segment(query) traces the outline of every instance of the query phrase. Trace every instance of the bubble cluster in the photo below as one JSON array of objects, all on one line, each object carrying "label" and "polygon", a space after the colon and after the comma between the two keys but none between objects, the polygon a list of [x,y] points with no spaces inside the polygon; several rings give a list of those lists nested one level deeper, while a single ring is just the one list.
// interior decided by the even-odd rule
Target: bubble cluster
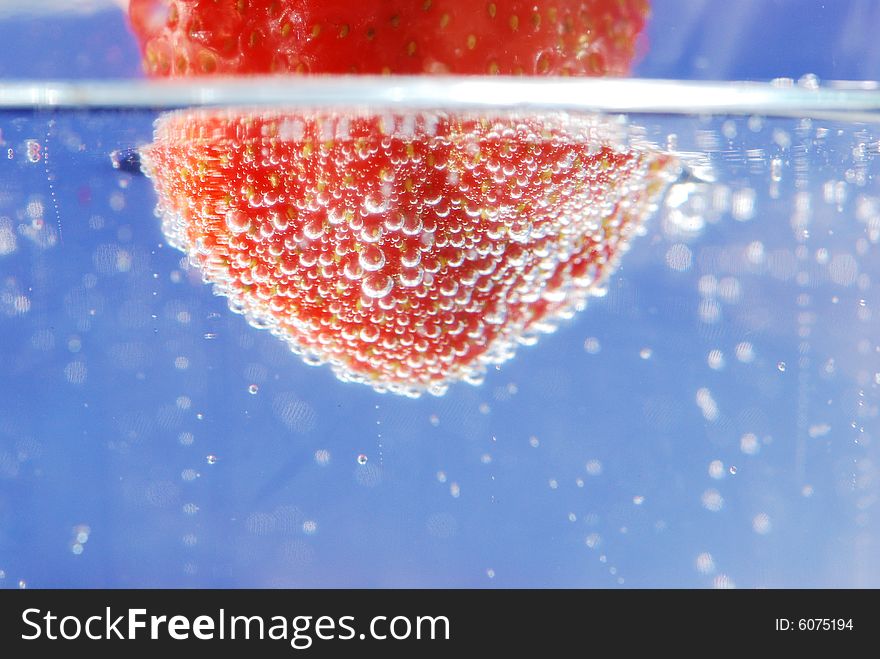
[{"label": "bubble cluster", "polygon": [[601,117],[565,115],[495,117],[433,113],[410,115],[208,111],[169,113],[158,120],[154,142],[142,151],[145,169],[154,181],[160,200],[157,210],[169,243],[186,252],[234,312],[243,313],[251,324],[281,337],[309,364],[329,363],[341,380],[367,383],[377,390],[417,396],[426,391],[440,396],[454,380],[480,384],[488,367],[511,359],[519,344],[529,344],[583,307],[590,295],[597,293],[677,170],[674,160],[644,147],[625,146],[617,130]]}]

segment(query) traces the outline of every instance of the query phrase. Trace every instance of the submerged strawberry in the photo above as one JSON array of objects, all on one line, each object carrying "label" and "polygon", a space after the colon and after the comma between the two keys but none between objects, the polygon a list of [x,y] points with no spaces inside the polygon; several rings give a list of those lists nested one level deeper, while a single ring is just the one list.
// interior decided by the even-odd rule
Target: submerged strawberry
[{"label": "submerged strawberry", "polygon": [[143,149],[145,168],[158,190],[164,230],[171,243],[188,253],[218,293],[228,296],[230,307],[284,339],[311,363],[329,362],[341,379],[368,383],[378,390],[417,395],[425,390],[438,395],[454,380],[479,381],[487,366],[508,360],[519,343],[527,343],[581,306],[600,287],[650,211],[675,166],[668,157],[648,150],[621,147],[606,120],[584,116],[499,116],[270,111],[196,110],[167,114],[158,120],[154,142]]},{"label": "submerged strawberry", "polygon": [[257,73],[419,73],[585,75],[623,75],[628,72],[648,10],[648,0],[514,0],[493,2],[466,0],[130,0],[131,25],[140,42],[147,73],[154,76]]}]

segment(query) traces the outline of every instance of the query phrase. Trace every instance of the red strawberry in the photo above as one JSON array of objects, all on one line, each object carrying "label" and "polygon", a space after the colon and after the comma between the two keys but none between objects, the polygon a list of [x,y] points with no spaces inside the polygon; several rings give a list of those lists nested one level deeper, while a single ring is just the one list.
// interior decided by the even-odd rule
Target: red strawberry
[{"label": "red strawberry", "polygon": [[269,328],[312,362],[329,362],[340,378],[368,383],[378,390],[417,395],[425,390],[438,395],[454,380],[480,381],[486,366],[506,361],[519,343],[527,343],[584,304],[601,285],[651,209],[674,168],[671,158],[646,150],[621,148],[605,120],[565,115],[485,117],[438,113],[396,114],[273,111],[193,110],[167,114],[158,120],[154,142],[142,150],[146,169],[158,191],[165,233],[172,244],[187,252],[233,309],[247,315],[253,325]]},{"label": "red strawberry", "polygon": [[183,76],[222,73],[418,73],[592,75],[626,75],[648,11],[648,0],[514,0],[493,2],[460,0],[130,0],[131,24],[141,44],[146,72],[154,76]]}]

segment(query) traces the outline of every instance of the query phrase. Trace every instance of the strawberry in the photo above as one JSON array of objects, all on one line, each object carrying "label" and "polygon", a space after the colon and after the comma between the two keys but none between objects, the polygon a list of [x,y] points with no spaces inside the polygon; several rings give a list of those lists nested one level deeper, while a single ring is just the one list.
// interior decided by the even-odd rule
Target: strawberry
[{"label": "strawberry", "polygon": [[[608,120],[585,116],[489,115],[278,110],[190,110],[165,115],[157,121],[154,142],[142,149],[144,169],[153,180],[159,197],[158,211],[170,243],[186,252],[233,309],[284,339],[310,363],[329,363],[340,378],[411,396],[442,393],[454,381],[480,382],[487,367],[510,359],[519,343],[531,343],[599,291],[676,168],[672,159],[649,149],[623,146]],[[597,75],[627,74],[647,11],[647,0],[464,2],[453,0],[322,0],[130,0],[131,24],[141,43],[147,73],[154,76],[263,73],[397,73]]]},{"label": "strawberry", "polygon": [[407,74],[434,73],[472,74],[626,75],[648,12],[648,0],[514,0],[493,2],[460,0],[130,0],[130,23],[140,42],[148,75],[174,77],[209,74],[274,73],[384,73]]},{"label": "strawberry", "polygon": [[328,362],[341,379],[368,383],[376,389],[416,396],[425,391],[440,395],[452,381],[480,382],[486,367],[509,359],[518,344],[527,343],[585,304],[587,297],[598,292],[676,168],[671,158],[644,148],[622,147],[608,121],[592,116],[487,116],[423,112],[418,114],[223,110],[181,110],[158,119],[153,143],[141,149],[145,170],[155,183],[165,232],[171,244],[185,251],[218,293],[228,297],[230,307],[285,340],[310,363]]}]

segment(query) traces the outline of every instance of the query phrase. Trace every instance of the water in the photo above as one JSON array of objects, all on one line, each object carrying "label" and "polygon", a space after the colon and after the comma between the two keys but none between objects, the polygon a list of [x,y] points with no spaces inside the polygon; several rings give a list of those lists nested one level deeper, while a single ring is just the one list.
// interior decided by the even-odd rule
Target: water
[{"label": "water", "polygon": [[[0,119],[0,585],[8,588],[59,586],[442,586],[683,587],[872,586],[880,585],[876,422],[880,373],[876,288],[880,234],[880,130],[876,124],[825,118],[718,115],[630,114],[629,133],[679,157],[686,167],[610,278],[605,296],[590,298],[586,310],[485,376],[482,386],[454,383],[443,396],[409,399],[338,381],[328,367],[309,367],[281,341],[230,312],[162,233],[152,184],[121,153],[150,141],[157,112],[149,109],[4,111]],[[797,78],[878,79],[872,41],[860,31],[874,9],[867,3],[788,15],[790,35],[767,35],[765,3],[705,4],[655,2],[651,44],[638,73],[671,78]],[[131,48],[102,41],[120,22],[110,10],[55,18],[44,30],[67,28],[67,48],[81,40],[83,57],[60,59],[52,39],[35,48],[32,20],[0,17],[22,26],[20,77],[135,76]],[[823,46],[802,48],[820,21],[829,34]],[[718,42],[725,21],[742,34],[738,43]],[[757,55],[738,45],[750,38],[767,47]],[[0,71],[11,72],[11,49]]]}]

